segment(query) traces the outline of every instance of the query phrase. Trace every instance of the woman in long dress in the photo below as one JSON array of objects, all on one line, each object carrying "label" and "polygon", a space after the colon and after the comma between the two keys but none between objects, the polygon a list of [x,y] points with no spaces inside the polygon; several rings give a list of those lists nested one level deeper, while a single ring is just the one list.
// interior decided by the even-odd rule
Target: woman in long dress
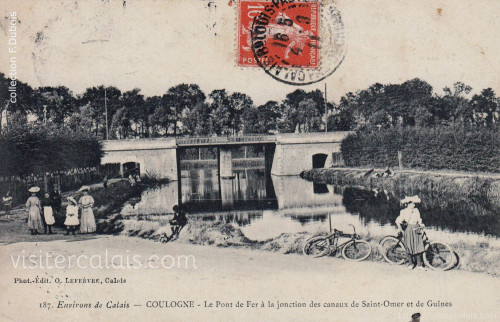
[{"label": "woman in long dress", "polygon": [[403,236],[403,241],[408,252],[411,258],[411,263],[408,269],[425,269],[423,261],[423,253],[425,250],[421,230],[424,226],[421,219],[419,210],[415,206],[416,203],[420,203],[421,199],[417,196],[413,196],[411,197],[406,197],[400,201],[405,207],[400,213],[395,222]]},{"label": "woman in long dress", "polygon": [[44,227],[43,222],[41,215],[41,204],[39,199],[35,194],[40,191],[40,187],[33,187],[28,190],[31,194],[26,203],[26,206],[28,214],[28,227],[30,230],[32,235],[38,234],[38,230],[42,231]]},{"label": "woman in long dress", "polygon": [[88,194],[89,187],[85,186],[80,189],[83,192],[83,196],[80,198],[79,203],[80,207],[82,210],[80,224],[80,233],[94,233],[96,230],[96,226],[95,219],[92,208],[94,204],[94,198]]}]

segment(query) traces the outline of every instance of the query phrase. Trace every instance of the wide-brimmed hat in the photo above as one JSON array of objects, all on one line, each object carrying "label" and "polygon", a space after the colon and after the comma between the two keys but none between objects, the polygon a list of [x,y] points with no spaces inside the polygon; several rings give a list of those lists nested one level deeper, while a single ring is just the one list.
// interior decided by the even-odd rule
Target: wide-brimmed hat
[{"label": "wide-brimmed hat", "polygon": [[75,204],[77,204],[77,201],[72,197],[70,196],[66,199],[69,201]]},{"label": "wide-brimmed hat", "polygon": [[27,190],[32,193],[36,193],[40,191],[40,188],[36,186],[32,187]]},{"label": "wide-brimmed hat", "polygon": [[89,191],[90,189],[90,187],[85,185],[83,186],[78,190],[81,191]]},{"label": "wide-brimmed hat", "polygon": [[420,203],[421,201],[421,200],[418,195],[414,195],[416,196],[407,196],[400,201],[404,204],[412,202],[413,203]]}]

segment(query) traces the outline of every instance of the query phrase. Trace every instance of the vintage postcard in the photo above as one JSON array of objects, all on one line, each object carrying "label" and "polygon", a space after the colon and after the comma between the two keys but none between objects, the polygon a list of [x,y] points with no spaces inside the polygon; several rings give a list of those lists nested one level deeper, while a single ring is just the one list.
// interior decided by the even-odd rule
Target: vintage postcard
[{"label": "vintage postcard", "polygon": [[100,321],[500,321],[500,40],[499,0],[386,0],[0,0],[0,321],[59,320]]}]

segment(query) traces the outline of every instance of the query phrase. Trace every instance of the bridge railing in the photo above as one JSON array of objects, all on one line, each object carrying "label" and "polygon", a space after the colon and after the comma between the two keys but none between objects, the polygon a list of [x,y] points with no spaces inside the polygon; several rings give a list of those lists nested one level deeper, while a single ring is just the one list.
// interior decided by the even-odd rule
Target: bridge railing
[{"label": "bridge railing", "polygon": [[217,144],[240,143],[247,143],[251,142],[254,143],[276,142],[276,136],[272,135],[247,135],[245,136],[232,136],[210,137],[187,137],[177,138],[176,141],[178,145],[189,145],[212,144]]}]

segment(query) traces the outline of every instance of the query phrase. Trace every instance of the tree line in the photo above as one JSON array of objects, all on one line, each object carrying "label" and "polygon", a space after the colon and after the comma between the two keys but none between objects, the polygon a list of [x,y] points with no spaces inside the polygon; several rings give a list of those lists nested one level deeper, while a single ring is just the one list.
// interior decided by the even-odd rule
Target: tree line
[{"label": "tree line", "polygon": [[348,93],[341,98],[339,104],[335,106],[335,113],[330,114],[328,119],[329,127],[340,130],[357,130],[365,128],[372,128],[385,129],[400,126],[412,126],[433,127],[443,125],[459,124],[469,126],[480,126],[493,127],[498,126],[500,100],[491,88],[487,88],[469,98],[472,88],[461,82],[457,82],[451,87],[445,87],[441,95],[434,93],[431,85],[424,81],[417,78],[398,84],[383,85],[379,83],[373,84],[369,88],[352,93]]},{"label": "tree line", "polygon": [[0,135],[0,176],[17,176],[21,178],[32,175],[42,175],[77,169],[83,169],[99,166],[101,157],[103,156],[102,143],[93,135],[83,131],[74,131],[66,127],[62,127],[51,124],[40,126],[35,123],[10,125],[9,129]]},{"label": "tree line", "polygon": [[490,87],[469,98],[472,88],[460,82],[444,89],[441,95],[434,93],[431,85],[421,79],[413,79],[400,84],[373,84],[369,88],[345,94],[338,103],[326,102],[322,92],[317,90],[307,92],[301,89],[291,92],[280,102],[271,100],[261,105],[255,105],[251,97],[239,92],[230,93],[224,89],[214,90],[207,95],[195,84],[181,84],[171,87],[162,95],[145,97],[138,88],[123,92],[113,86],[88,87],[80,96],[74,94],[65,86],[33,88],[24,82],[17,82],[17,103],[10,103],[7,93],[8,79],[0,73],[2,109],[7,111],[7,125],[23,123],[33,120],[39,123],[49,123],[91,133],[100,139],[106,138],[106,131],[110,139],[143,138],[185,135],[231,135],[253,133],[315,132],[325,130],[325,118],[327,131],[354,130],[369,128],[384,129],[399,126],[433,126],[447,124],[481,125],[490,127],[498,124],[500,100]]},{"label": "tree line", "polygon": [[[2,92],[2,109],[7,111],[8,119],[7,124],[26,123],[31,120],[39,123],[63,125],[75,130],[82,130],[92,133],[101,139],[106,138],[106,120],[110,139],[141,138],[187,135],[233,135],[245,133],[293,132],[297,130],[303,132],[320,130],[322,126],[325,101],[321,91],[306,92],[298,90],[288,95],[286,100],[280,103],[271,101],[257,107],[249,96],[243,93],[229,93],[223,89],[213,91],[207,95],[195,84],[180,84],[169,89],[161,96],[144,97],[139,88],[123,92],[112,86],[100,86],[87,88],[82,95],[74,95],[66,86],[33,88],[22,82],[17,83],[17,103],[11,103],[6,94]],[[0,73],[0,82],[7,84],[5,76]]]}]

